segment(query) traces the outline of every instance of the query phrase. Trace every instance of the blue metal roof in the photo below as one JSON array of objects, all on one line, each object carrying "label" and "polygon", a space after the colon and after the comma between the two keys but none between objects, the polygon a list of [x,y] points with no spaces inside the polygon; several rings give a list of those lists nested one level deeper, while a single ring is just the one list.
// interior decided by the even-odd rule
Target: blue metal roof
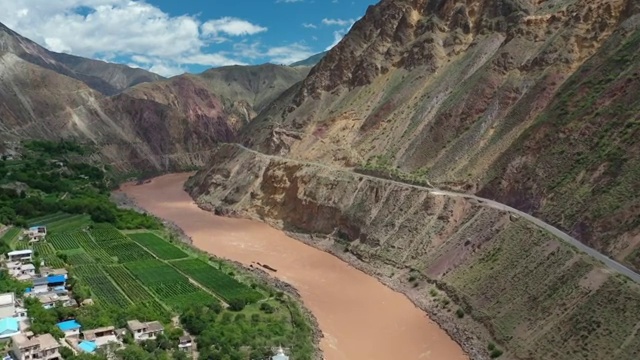
[{"label": "blue metal roof", "polygon": [[0,334],[3,334],[8,333],[6,334],[14,333],[19,331],[19,324],[17,319],[12,317],[8,317],[6,318],[0,319]]},{"label": "blue metal roof", "polygon": [[49,284],[54,283],[59,283],[67,281],[64,275],[49,275],[47,278],[47,280]]},{"label": "blue metal roof", "polygon": [[85,352],[92,353],[97,349],[97,344],[96,346],[95,342],[83,340],[78,345],[78,346],[81,350]]},{"label": "blue metal roof", "polygon": [[63,331],[68,331],[77,329],[81,328],[81,325],[74,320],[70,320],[62,322],[61,322],[55,325]]}]

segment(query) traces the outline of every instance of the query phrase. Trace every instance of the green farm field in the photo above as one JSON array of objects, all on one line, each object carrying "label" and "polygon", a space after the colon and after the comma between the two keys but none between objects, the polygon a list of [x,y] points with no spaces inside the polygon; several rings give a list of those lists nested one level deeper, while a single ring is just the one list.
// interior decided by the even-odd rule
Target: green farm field
[{"label": "green farm field", "polygon": [[188,257],[186,253],[174,245],[152,233],[148,232],[144,232],[140,233],[134,233],[128,235],[131,239],[148,250],[160,259],[165,260],[169,260],[180,259]]}]

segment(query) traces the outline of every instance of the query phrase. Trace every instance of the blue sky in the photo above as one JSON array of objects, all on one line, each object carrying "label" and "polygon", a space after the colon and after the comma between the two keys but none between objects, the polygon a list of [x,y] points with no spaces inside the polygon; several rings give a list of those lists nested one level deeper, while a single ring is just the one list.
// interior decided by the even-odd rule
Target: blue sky
[{"label": "blue sky", "polygon": [[357,19],[363,16],[368,6],[378,1],[370,0],[175,0],[0,0],[0,21],[25,36],[52,50],[145,68],[166,76],[187,72],[200,72],[208,68],[233,64],[290,63],[328,49],[337,43]]}]

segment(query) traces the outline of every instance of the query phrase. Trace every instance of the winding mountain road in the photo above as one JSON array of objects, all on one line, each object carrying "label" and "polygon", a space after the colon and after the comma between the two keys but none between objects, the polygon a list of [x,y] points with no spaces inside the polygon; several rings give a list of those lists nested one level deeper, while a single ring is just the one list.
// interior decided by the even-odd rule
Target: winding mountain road
[{"label": "winding mountain road", "polygon": [[[481,205],[510,213],[519,216],[542,229],[548,232],[602,263],[606,266],[640,284],[640,274],[594,249],[582,243],[575,238],[552,225],[545,222],[531,215],[509,206],[495,201],[468,194],[441,190],[439,189],[410,184],[393,180],[357,173],[359,177],[385,181],[397,184],[401,186],[409,187],[427,191],[434,195],[454,197],[458,197],[476,201]],[[352,171],[347,168],[337,167],[316,162],[304,161],[272,155],[265,154],[248,148],[240,144],[235,143],[234,145],[244,150],[266,158],[303,164],[308,164],[336,171]]]}]

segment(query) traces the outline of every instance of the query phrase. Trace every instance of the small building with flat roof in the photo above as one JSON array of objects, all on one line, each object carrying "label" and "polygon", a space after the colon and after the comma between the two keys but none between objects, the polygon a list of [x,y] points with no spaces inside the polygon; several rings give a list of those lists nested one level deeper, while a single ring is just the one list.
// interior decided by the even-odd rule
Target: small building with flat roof
[{"label": "small building with flat roof", "polygon": [[0,319],[0,339],[8,338],[19,334],[20,332],[19,319],[12,317],[8,317]]},{"label": "small building with flat roof", "polygon": [[15,293],[4,293],[0,295],[0,318],[12,317],[16,314],[15,301]]},{"label": "small building with flat roof", "polygon": [[94,353],[97,349],[98,347],[96,343],[92,341],[83,340],[78,344],[77,348],[83,352],[90,353]]},{"label": "small building with flat roof", "polygon": [[163,333],[164,329],[163,325],[157,321],[145,322],[141,322],[137,320],[127,321],[127,327],[134,337],[134,341],[142,341],[151,339],[155,339],[159,334]]},{"label": "small building with flat roof", "polygon": [[8,253],[7,254],[8,261],[12,262],[14,261],[27,262],[31,262],[33,258],[33,250],[27,249],[23,250],[20,250],[12,251]]},{"label": "small building with flat roof", "polygon": [[194,349],[194,345],[192,337],[188,335],[184,335],[179,338],[178,349],[181,351],[188,352],[192,352]]},{"label": "small building with flat roof", "polygon": [[57,324],[56,325],[60,330],[64,332],[66,338],[67,337],[78,337],[80,334],[81,325],[75,320],[66,320],[68,321],[64,321]]}]

